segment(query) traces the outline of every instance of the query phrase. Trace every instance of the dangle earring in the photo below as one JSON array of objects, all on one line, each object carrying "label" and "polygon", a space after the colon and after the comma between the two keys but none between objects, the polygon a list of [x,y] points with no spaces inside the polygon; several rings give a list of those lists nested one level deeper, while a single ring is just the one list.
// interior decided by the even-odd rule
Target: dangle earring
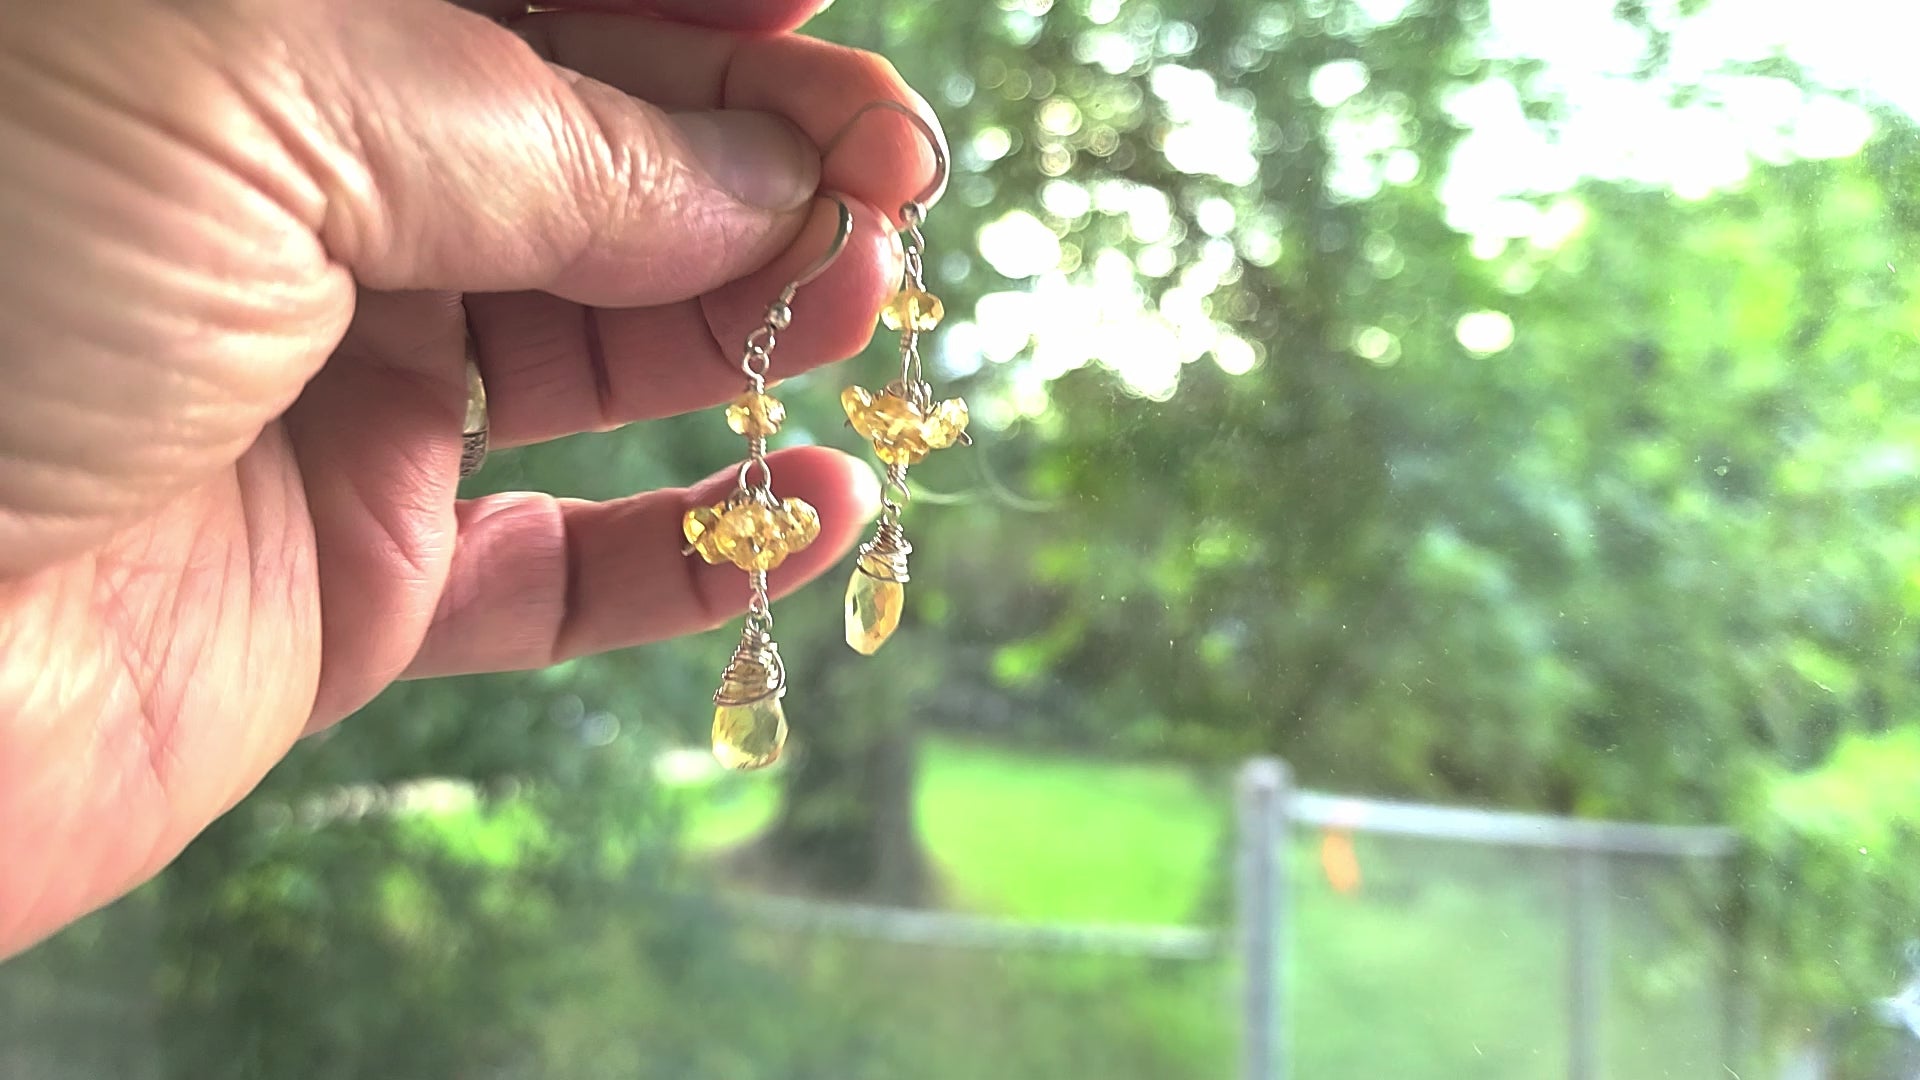
[{"label": "dangle earring", "polygon": [[731,430],[747,438],[747,455],[739,468],[736,488],[722,503],[689,511],[684,518],[685,554],[697,554],[709,564],[730,563],[749,573],[751,598],[740,642],[722,673],[715,700],[711,749],[722,765],[747,771],[772,765],[780,755],[789,729],[781,702],[786,690],[786,673],[772,634],[773,624],[767,575],[791,554],[807,547],[819,534],[820,519],[814,507],[797,498],[775,498],[771,471],[766,459],[768,439],[785,421],[785,405],[768,393],[768,373],[778,333],[791,325],[792,303],[799,289],[821,275],[841,253],[852,231],[853,217],[846,203],[836,198],[839,209],[837,229],[830,251],[782,291],[747,338],[739,367],[746,379],[746,390],[728,406],[725,416]]},{"label": "dangle earring", "polygon": [[922,227],[930,204],[940,194],[948,178],[948,161],[939,139],[923,117],[893,101],[875,101],[858,110],[829,145],[830,151],[864,114],[875,109],[893,109],[909,119],[926,140],[935,157],[936,174],[929,186],[900,209],[905,265],[900,289],[880,313],[883,325],[900,333],[900,375],[877,393],[855,384],[844,389],[841,400],[851,426],[870,443],[884,467],[883,508],[874,536],[858,550],[845,601],[845,635],[848,645],[863,655],[874,655],[897,629],[904,611],[909,555],[912,549],[901,524],[902,506],[912,498],[906,480],[908,467],[935,450],[972,442],[966,433],[968,410],[960,398],[936,402],[921,369],[920,337],[936,328],[945,314],[941,301],[926,290]]}]

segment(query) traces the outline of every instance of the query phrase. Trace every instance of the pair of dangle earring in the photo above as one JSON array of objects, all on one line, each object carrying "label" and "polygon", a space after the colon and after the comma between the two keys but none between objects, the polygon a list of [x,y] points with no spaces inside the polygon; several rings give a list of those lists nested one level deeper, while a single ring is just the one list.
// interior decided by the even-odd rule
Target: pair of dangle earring
[{"label": "pair of dangle earring", "polygon": [[[712,751],[725,767],[746,770],[772,765],[782,752],[788,728],[781,700],[786,690],[786,672],[774,639],[767,573],[813,542],[821,529],[817,511],[802,500],[774,496],[766,443],[785,420],[785,406],[768,393],[768,373],[778,333],[790,326],[796,292],[831,267],[850,238],[853,221],[848,205],[837,198],[839,221],[831,250],[782,292],[747,339],[740,364],[747,388],[726,410],[729,427],[748,441],[734,491],[722,503],[689,511],[682,520],[687,552],[714,564],[729,562],[748,573],[751,597],[740,643],[722,673],[714,699]],[[840,398],[850,424],[870,444],[885,467],[883,508],[874,537],[860,547],[846,597],[846,635],[849,645],[866,656],[875,653],[900,624],[910,550],[900,519],[909,495],[906,470],[934,450],[969,443],[967,406],[959,398],[936,402],[922,372],[919,336],[936,328],[943,315],[941,302],[925,289],[923,224],[928,206],[946,186],[948,162],[938,136],[921,116],[896,102],[882,101],[863,106],[828,145],[828,153],[869,110],[890,108],[911,120],[935,153],[936,176],[926,189],[900,209],[905,265],[900,289],[881,312],[883,324],[900,332],[900,375],[877,393],[849,385]]]},{"label": "pair of dangle earring", "polygon": [[966,404],[959,397],[937,402],[922,370],[921,335],[936,329],[945,314],[941,301],[927,290],[925,280],[925,239],[921,230],[929,205],[941,192],[948,178],[948,162],[938,136],[920,115],[892,101],[873,102],[854,114],[842,134],[866,112],[881,108],[899,112],[914,124],[933,151],[937,173],[926,189],[900,209],[904,266],[900,289],[881,311],[882,324],[900,333],[900,374],[877,393],[856,384],[846,387],[840,399],[852,428],[869,443],[884,467],[883,508],[873,537],[859,548],[845,597],[845,638],[848,645],[863,655],[875,654],[897,629],[905,608],[905,586],[910,579],[908,557],[912,550],[901,523],[904,504],[911,500],[906,471],[933,451],[972,441],[965,431],[969,418]]},{"label": "pair of dangle earring", "polygon": [[747,453],[739,468],[734,491],[721,503],[688,511],[682,520],[687,554],[697,554],[709,564],[730,563],[748,573],[751,596],[741,639],[723,672],[714,699],[712,746],[715,757],[727,768],[746,770],[768,767],[780,757],[788,727],[781,700],[786,691],[786,672],[775,642],[767,573],[814,541],[821,527],[817,511],[802,499],[775,496],[766,440],[779,431],[786,417],[785,405],[768,392],[768,377],[778,333],[792,324],[792,305],[799,290],[829,268],[847,244],[854,224],[850,208],[836,197],[839,212],[836,233],[829,252],[784,289],[746,340],[739,367],[746,380],[745,390],[725,411],[729,428],[747,439]]}]

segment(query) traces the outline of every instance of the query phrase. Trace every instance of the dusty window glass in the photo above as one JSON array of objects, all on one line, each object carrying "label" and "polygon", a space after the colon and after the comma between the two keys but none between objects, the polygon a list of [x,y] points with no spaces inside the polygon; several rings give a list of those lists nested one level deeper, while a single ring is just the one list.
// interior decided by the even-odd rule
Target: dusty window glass
[{"label": "dusty window glass", "polygon": [[[954,147],[952,187],[927,221],[927,275],[947,314],[926,345],[929,378],[972,403],[974,445],[917,465],[906,620],[874,660],[843,646],[842,571],[779,605],[794,733],[789,759],[768,774],[724,775],[705,752],[713,673],[733,630],[527,674],[404,684],[294,756],[152,885],[0,969],[0,1076],[31,1078],[555,1077],[570,1080],[1441,1078],[1913,1076],[1920,1063],[1920,620],[1919,77],[1909,51],[1920,22],[1903,0],[1791,5],[1780,0],[1009,0],[977,4],[841,0],[808,31],[887,54],[939,112]],[[737,455],[737,440],[704,414],[498,455],[479,486],[604,498],[688,481]],[[883,378],[894,346],[885,332],[861,359],[787,383],[788,437],[862,449],[840,422],[840,386]]]}]

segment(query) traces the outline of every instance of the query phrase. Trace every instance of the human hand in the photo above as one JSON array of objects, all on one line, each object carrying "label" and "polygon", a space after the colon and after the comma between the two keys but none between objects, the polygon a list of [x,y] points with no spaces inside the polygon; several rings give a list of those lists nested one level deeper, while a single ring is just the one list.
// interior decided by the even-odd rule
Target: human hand
[{"label": "human hand", "polygon": [[[734,349],[785,282],[828,247],[837,211],[815,189],[847,192],[857,224],[843,255],[812,285],[775,361],[782,376],[858,352],[897,276],[900,254],[881,213],[915,195],[935,166],[911,125],[870,118],[821,163],[819,147],[868,101],[919,102],[881,59],[787,34],[819,0],[667,0],[529,15],[501,0],[343,0],[70,0],[62,5],[7,3],[0,27],[0,620],[0,957],[16,951],[149,877],[260,779],[297,737],[343,718],[395,679],[534,666],[711,627],[745,609],[744,576],[681,557],[678,519],[688,506],[718,500],[731,478],[594,505],[523,493],[457,501],[467,321],[487,384],[494,446],[522,444],[715,405],[739,391]],[[822,536],[772,576],[786,592],[838,560],[878,501],[871,473],[833,451],[808,447],[773,455],[778,486],[820,509]]]}]

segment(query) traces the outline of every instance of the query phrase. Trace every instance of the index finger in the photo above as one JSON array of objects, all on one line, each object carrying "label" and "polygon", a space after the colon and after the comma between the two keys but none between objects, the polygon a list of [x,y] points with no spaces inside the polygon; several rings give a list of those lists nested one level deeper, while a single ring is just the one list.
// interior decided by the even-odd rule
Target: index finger
[{"label": "index finger", "polygon": [[888,61],[874,54],[797,35],[760,37],[600,11],[544,11],[516,20],[515,27],[549,60],[668,110],[746,109],[782,115],[823,148],[834,142],[832,155],[823,165],[823,188],[847,193],[893,212],[925,189],[938,170],[936,150],[909,120],[877,109],[848,129],[848,122],[872,102],[890,100],[912,109],[938,134],[938,118]]}]

